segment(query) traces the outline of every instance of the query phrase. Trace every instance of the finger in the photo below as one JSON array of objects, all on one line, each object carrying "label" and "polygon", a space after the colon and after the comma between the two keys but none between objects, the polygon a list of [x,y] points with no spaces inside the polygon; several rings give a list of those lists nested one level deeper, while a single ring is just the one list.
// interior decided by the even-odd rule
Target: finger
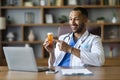
[{"label": "finger", "polygon": [[46,38],[45,41],[46,43],[48,40],[48,38]]},{"label": "finger", "polygon": [[60,48],[60,44],[58,44],[59,49]]},{"label": "finger", "polygon": [[48,39],[47,37],[44,41],[43,45],[47,43],[45,42],[48,42]]},{"label": "finger", "polygon": [[55,42],[58,42],[58,40],[56,39],[52,40]]},{"label": "finger", "polygon": [[47,41],[43,43],[43,46],[45,46],[49,45],[49,42]]},{"label": "finger", "polygon": [[61,46],[62,45],[58,44],[59,50],[61,50]]}]

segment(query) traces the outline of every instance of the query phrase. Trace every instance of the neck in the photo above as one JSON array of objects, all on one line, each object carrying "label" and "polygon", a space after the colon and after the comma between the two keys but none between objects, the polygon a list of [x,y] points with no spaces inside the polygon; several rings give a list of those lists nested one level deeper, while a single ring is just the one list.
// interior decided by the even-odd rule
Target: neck
[{"label": "neck", "polygon": [[74,33],[74,40],[78,40],[84,33],[86,30],[86,28],[85,28],[81,31],[83,32],[78,33]]}]

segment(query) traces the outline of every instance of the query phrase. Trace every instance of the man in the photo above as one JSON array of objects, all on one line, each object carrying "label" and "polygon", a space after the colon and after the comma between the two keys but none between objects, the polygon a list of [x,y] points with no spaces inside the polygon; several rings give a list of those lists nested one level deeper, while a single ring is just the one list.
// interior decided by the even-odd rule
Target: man
[{"label": "man", "polygon": [[80,7],[76,7],[70,12],[69,16],[69,20],[70,28],[72,29],[72,33],[61,35],[59,38],[59,40],[53,40],[57,42],[55,50],[53,45],[51,46],[49,46],[49,43],[47,38],[44,43],[45,44],[43,44],[45,48],[49,53],[50,54],[49,61],[49,66],[61,66],[65,67],[74,66],[84,66],[88,65],[93,66],[102,66],[104,63],[104,53],[103,48],[100,37],[96,35],[90,34],[86,29],[86,24],[88,20],[88,13],[86,9]]}]

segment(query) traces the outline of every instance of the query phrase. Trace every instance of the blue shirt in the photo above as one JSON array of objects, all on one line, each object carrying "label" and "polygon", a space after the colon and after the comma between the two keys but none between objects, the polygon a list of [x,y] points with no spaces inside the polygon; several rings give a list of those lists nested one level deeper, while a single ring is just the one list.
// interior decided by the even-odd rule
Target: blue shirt
[{"label": "blue shirt", "polygon": [[[66,53],[64,57],[58,66],[68,67],[70,63],[70,59],[71,53]],[[70,41],[69,45],[73,47],[74,46],[76,42],[74,40],[73,35]]]}]

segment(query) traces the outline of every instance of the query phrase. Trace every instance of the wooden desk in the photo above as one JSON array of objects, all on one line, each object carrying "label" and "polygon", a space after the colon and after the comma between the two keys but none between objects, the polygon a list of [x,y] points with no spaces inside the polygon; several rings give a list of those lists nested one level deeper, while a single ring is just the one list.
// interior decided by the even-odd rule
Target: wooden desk
[{"label": "wooden desk", "polygon": [[44,72],[28,72],[12,71],[8,71],[7,67],[0,67],[0,80],[120,80],[120,67],[115,67],[116,66],[112,67],[87,67],[88,69],[94,73],[94,75],[84,76],[85,75],[75,76],[62,76],[60,72],[56,74],[47,74]]}]

